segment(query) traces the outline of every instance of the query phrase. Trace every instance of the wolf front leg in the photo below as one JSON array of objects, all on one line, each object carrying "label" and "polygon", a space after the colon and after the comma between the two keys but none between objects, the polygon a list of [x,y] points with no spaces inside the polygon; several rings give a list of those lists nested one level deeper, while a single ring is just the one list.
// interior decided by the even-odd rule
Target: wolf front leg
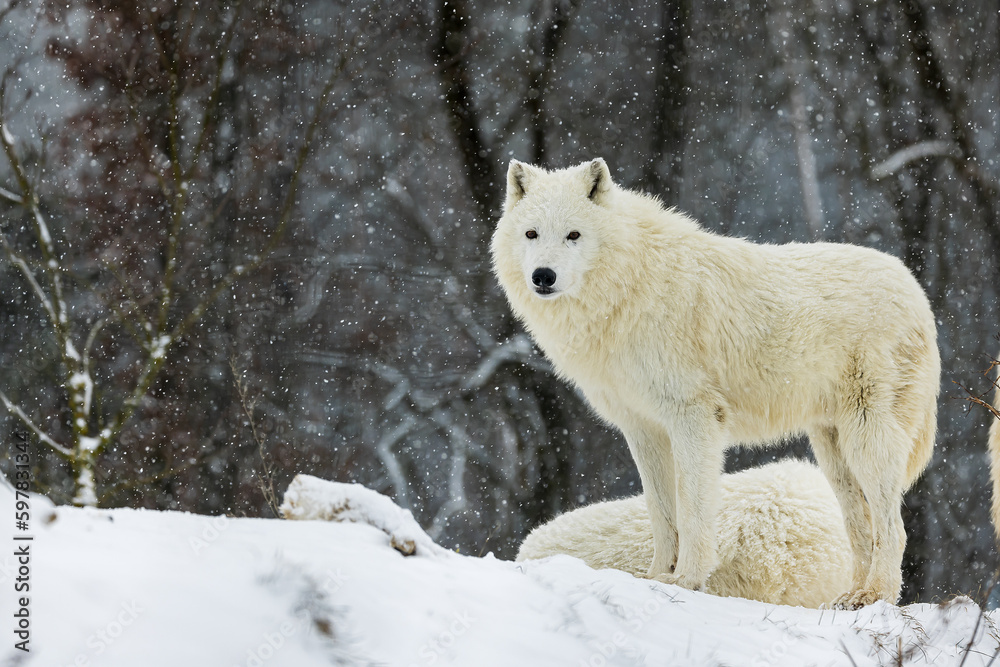
[{"label": "wolf front leg", "polygon": [[701,590],[718,564],[717,545],[717,522],[725,446],[724,438],[717,415],[718,411],[707,406],[695,405],[688,408],[672,429],[672,453],[674,462],[676,497],[676,523],[678,534],[678,558],[672,576],[659,579],[691,589]]},{"label": "wolf front leg", "polygon": [[648,578],[661,578],[670,576],[676,562],[678,537],[675,514],[676,499],[674,460],[669,437],[663,429],[649,424],[633,425],[625,434],[630,451],[638,469],[651,522],[654,549],[653,560],[647,574]]}]

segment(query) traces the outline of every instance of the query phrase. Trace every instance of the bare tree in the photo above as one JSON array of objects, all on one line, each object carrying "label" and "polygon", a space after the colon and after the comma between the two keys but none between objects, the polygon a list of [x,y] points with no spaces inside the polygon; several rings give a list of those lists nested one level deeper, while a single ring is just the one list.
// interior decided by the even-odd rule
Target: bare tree
[{"label": "bare tree", "polygon": [[[228,128],[218,117],[233,70],[251,53],[233,43],[242,22],[269,16],[258,7],[238,4],[231,10],[205,14],[198,5],[142,6],[103,4],[89,28],[96,33],[109,23],[118,26],[121,50],[97,39],[85,44],[55,43],[53,47],[79,78],[102,78],[118,91],[106,112],[132,144],[118,166],[145,185],[151,205],[144,211],[158,222],[149,226],[152,239],[126,228],[102,254],[96,281],[74,275],[73,262],[82,258],[75,244],[87,241],[74,233],[88,227],[86,211],[64,206],[54,214],[45,210],[44,198],[21,156],[25,149],[8,130],[6,95],[0,95],[0,142],[13,176],[13,185],[0,190],[0,195],[33,226],[33,247],[3,234],[6,258],[19,270],[47,317],[62,371],[58,385],[68,414],[69,430],[48,429],[5,393],[0,393],[4,405],[72,469],[74,504],[97,505],[99,458],[114,444],[147,397],[172,352],[233,283],[259,271],[277,250],[295,213],[299,185],[322,122],[329,118],[329,104],[354,55],[347,45],[316,82],[311,101],[298,110],[298,146],[277,146],[266,134],[242,147],[249,165],[254,152],[277,151],[284,164],[280,184],[273,193],[280,203],[258,223],[261,239],[227,268],[217,269],[218,258],[204,252],[205,241],[228,199],[270,196],[265,190],[239,191],[224,180],[236,175],[211,170],[211,157],[225,145]],[[94,371],[94,348],[111,338],[120,346],[122,334],[131,340],[130,366],[117,374]],[[161,258],[157,266],[128,264],[127,253]],[[264,19],[269,30],[289,32],[279,18]],[[107,189],[84,197],[113,198],[117,193]],[[249,121],[264,124],[264,117],[251,114]],[[101,208],[113,215],[113,205]]]}]

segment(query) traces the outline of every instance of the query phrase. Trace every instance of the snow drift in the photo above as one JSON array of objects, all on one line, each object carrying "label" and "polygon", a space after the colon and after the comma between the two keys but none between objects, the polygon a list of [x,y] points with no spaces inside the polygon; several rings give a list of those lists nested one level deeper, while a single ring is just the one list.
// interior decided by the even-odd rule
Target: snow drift
[{"label": "snow drift", "polygon": [[[31,583],[32,637],[30,654],[15,650],[9,629],[0,651],[0,663],[34,667],[101,666],[307,667],[323,665],[697,665],[877,665],[881,664],[988,665],[998,649],[993,611],[985,614],[966,597],[942,605],[920,604],[899,608],[882,602],[856,612],[810,610],[708,595],[636,578],[620,571],[592,569],[565,555],[526,564],[463,556],[435,546],[406,512],[366,488],[300,477],[284,500],[285,513],[305,521],[212,517],[173,512],[53,508],[48,523],[35,518]],[[0,559],[0,613],[10,620],[15,564],[8,548]],[[14,498],[8,487],[0,487],[0,507],[9,510]],[[410,557],[398,547],[413,544]]]}]

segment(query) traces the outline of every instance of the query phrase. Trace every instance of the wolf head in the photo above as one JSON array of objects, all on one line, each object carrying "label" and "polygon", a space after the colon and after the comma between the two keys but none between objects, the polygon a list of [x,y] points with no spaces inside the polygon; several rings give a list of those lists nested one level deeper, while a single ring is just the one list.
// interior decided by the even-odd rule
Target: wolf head
[{"label": "wolf head", "polygon": [[615,187],[606,164],[601,158],[567,169],[548,172],[513,159],[508,170],[504,212],[493,238],[492,250],[495,273],[513,302],[514,292],[540,299],[553,299],[577,293],[583,286],[586,273],[593,264],[600,248],[607,223],[607,211],[603,210]]}]

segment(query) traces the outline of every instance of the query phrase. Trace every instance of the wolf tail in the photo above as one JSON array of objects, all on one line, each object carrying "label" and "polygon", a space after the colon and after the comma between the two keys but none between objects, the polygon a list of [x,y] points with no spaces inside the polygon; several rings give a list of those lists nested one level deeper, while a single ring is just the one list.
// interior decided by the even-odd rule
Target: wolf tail
[{"label": "wolf tail", "polygon": [[1000,411],[1000,365],[997,365],[997,387],[994,398],[993,409],[994,414],[989,433],[990,470],[993,489],[992,510],[992,520],[999,541],[1000,539],[1000,416],[997,415]]}]

